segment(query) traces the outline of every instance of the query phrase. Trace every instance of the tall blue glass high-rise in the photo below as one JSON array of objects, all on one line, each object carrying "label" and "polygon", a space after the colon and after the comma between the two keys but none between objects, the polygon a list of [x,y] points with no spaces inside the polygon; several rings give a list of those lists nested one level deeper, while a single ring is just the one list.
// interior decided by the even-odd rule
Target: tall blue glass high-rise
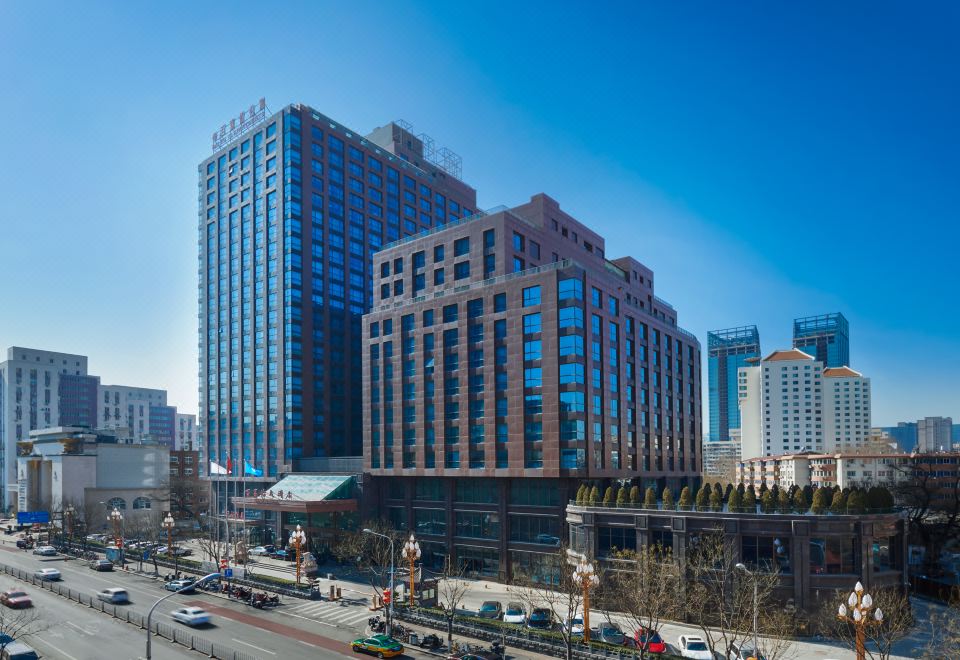
[{"label": "tall blue glass high-rise", "polygon": [[738,403],[738,369],[749,364],[748,359],[760,357],[760,342],[758,328],[754,325],[708,332],[709,411],[710,423],[708,442],[730,440],[730,429],[740,429],[740,415]]},{"label": "tall blue glass high-rise", "polygon": [[843,313],[834,313],[794,319],[793,342],[793,347],[802,350],[824,364],[825,367],[834,367],[849,366],[849,324]]},{"label": "tall blue glass high-rise", "polygon": [[412,134],[410,125],[392,122],[364,137],[304,105],[292,104],[271,115],[262,101],[213,135],[214,153],[199,165],[199,335],[200,415],[207,459],[232,468],[232,476],[263,471],[262,481],[275,481],[281,473],[293,470],[297,458],[362,454],[361,317],[372,304],[372,254],[387,242],[457,220],[475,212],[476,190],[460,181],[460,158],[446,149],[436,149],[428,136]]}]

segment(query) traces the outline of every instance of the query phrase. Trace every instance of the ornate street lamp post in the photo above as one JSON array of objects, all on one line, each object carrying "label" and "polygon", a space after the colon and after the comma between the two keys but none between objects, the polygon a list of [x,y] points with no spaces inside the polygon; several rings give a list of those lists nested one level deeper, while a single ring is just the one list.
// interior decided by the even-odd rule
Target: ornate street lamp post
[{"label": "ornate street lamp post", "polygon": [[[575,583],[583,588],[583,601],[584,641],[589,644],[590,638],[589,611],[589,590],[599,585],[599,578],[596,574],[592,563],[587,560],[585,555],[581,555],[581,559],[574,569],[572,576]],[[572,612],[570,615],[572,621]]]},{"label": "ornate street lamp post", "polygon": [[394,559],[395,555],[394,548],[394,538],[372,530],[368,528],[364,528],[361,532],[386,539],[390,545],[390,559],[391,563],[390,570],[390,599],[387,611],[387,623],[386,634],[390,637],[392,633],[393,609],[395,598],[394,577],[395,573],[394,568]]},{"label": "ornate street lamp post", "polygon": [[759,654],[757,625],[758,617],[758,586],[756,578],[753,572],[748,569],[743,563],[736,563],[735,568],[742,571],[752,578],[753,584],[753,631],[754,653]]},{"label": "ornate street lamp post", "polygon": [[291,532],[289,539],[289,543],[295,547],[296,555],[296,583],[299,588],[301,576],[301,557],[302,545],[306,540],[306,535],[299,524],[296,527],[295,531]]},{"label": "ornate street lamp post", "polygon": [[848,598],[847,605],[841,604],[838,610],[838,620],[854,625],[856,644],[856,654],[857,660],[865,660],[865,636],[866,627],[870,625],[880,625],[883,621],[883,612],[878,606],[870,617],[870,611],[873,607],[873,600],[870,594],[866,593],[862,584],[858,581]]},{"label": "ornate street lamp post", "polygon": [[123,515],[116,506],[109,515],[109,518],[113,524],[115,541],[116,548],[120,551],[120,565],[123,566],[123,542],[121,525],[122,527]]},{"label": "ornate street lamp post", "polygon": [[168,539],[167,550],[168,562],[172,555],[175,559],[175,573],[178,573],[178,563],[175,555],[173,551],[172,537],[172,533],[175,525],[175,521],[170,512],[168,512],[163,520],[162,525],[167,532]]},{"label": "ornate street lamp post", "polygon": [[65,524],[66,540],[66,545],[72,545],[73,531],[73,525],[75,513],[76,513],[74,507],[69,506],[65,508],[63,515]]},{"label": "ornate street lamp post", "polygon": [[421,549],[412,532],[409,539],[404,545],[402,553],[405,558],[408,559],[410,566],[410,590],[409,601],[411,609],[414,605],[415,577],[415,570],[414,565],[415,561],[421,557]]}]

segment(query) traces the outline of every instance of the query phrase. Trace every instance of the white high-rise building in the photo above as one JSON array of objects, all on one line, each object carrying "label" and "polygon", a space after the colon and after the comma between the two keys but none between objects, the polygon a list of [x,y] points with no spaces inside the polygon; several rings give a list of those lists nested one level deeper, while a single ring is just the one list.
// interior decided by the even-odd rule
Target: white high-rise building
[{"label": "white high-rise building", "polygon": [[176,421],[174,445],[174,450],[195,450],[200,449],[200,445],[198,435],[197,416],[193,414],[177,413],[176,417]]},{"label": "white high-rise building", "polygon": [[952,417],[926,417],[917,421],[917,452],[931,452],[950,451],[952,446]]},{"label": "white high-rise building", "polygon": [[[17,500],[17,442],[30,440],[30,431],[59,425],[62,417],[69,419],[68,424],[85,413],[80,409],[87,405],[80,395],[88,380],[86,356],[18,347],[8,348],[6,361],[0,363],[0,497],[4,511]],[[70,393],[61,404],[61,386]]]},{"label": "white high-rise building", "polygon": [[864,446],[868,439],[870,428],[870,381],[848,367],[824,368],[822,363],[800,350],[793,349],[774,352],[755,366],[741,367],[738,372],[739,401],[741,412],[741,459],[805,452],[817,453],[847,451]]},{"label": "white high-rise building", "polygon": [[98,389],[97,418],[97,429],[112,430],[122,433],[127,430],[131,439],[142,440],[151,434],[151,408],[167,407],[167,394],[165,390],[115,385],[100,385]]}]

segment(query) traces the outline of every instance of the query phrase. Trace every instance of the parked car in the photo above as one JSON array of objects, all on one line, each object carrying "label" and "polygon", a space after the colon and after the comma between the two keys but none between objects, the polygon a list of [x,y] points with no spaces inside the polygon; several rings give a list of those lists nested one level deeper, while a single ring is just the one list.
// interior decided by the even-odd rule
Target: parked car
[{"label": "parked car", "polygon": [[40,657],[36,650],[23,642],[13,641],[5,646],[0,654],[1,660],[39,660]]},{"label": "parked car", "polygon": [[503,614],[502,606],[500,602],[496,601],[484,601],[478,611],[478,615],[480,618],[491,619],[500,619]]},{"label": "parked car", "polygon": [[62,576],[59,570],[52,568],[43,568],[34,572],[34,577],[41,580],[46,580],[53,581],[60,580]]},{"label": "parked car", "polygon": [[619,625],[611,622],[604,622],[598,626],[595,632],[591,630],[591,639],[613,645],[620,646],[624,644],[625,640],[625,636]]},{"label": "parked car", "polygon": [[192,554],[192,550],[188,548],[181,547],[176,545],[173,550],[173,555],[179,557],[188,556]]},{"label": "parked car", "polygon": [[195,591],[194,587],[195,581],[191,579],[178,579],[166,583],[164,587],[166,590],[175,592],[183,590],[183,593],[190,593]]},{"label": "parked car", "polygon": [[33,542],[25,539],[18,539],[16,542],[16,547],[19,549],[28,549],[33,547]]},{"label": "parked car", "polygon": [[171,616],[174,620],[189,626],[195,626],[204,625],[210,623],[211,617],[209,613],[198,607],[183,607],[175,610],[171,612]]},{"label": "parked car", "polygon": [[536,543],[541,544],[557,546],[561,545],[560,544],[560,539],[559,537],[547,534],[539,534],[536,538]]},{"label": "parked car", "polygon": [[509,602],[503,616],[504,623],[523,624],[526,622],[526,612],[524,607],[520,603],[514,602]]},{"label": "parked car", "polygon": [[248,552],[252,556],[268,556],[275,550],[267,546],[258,546],[253,548]]},{"label": "parked car", "polygon": [[130,603],[129,596],[126,590],[121,588],[108,588],[100,591],[96,594],[99,600],[115,604],[123,604]]},{"label": "parked car", "polygon": [[635,631],[634,640],[636,649],[643,649],[646,644],[646,652],[653,654],[661,654],[666,652],[666,644],[659,633],[641,627]]},{"label": "parked car", "polygon": [[269,555],[271,558],[289,561],[293,559],[293,554],[284,549],[277,549]]},{"label": "parked car", "polygon": [[695,635],[681,635],[678,641],[678,645],[681,656],[685,658],[691,658],[697,660],[713,660],[714,657],[707,644],[702,637]]},{"label": "parked car", "polygon": [[553,626],[553,619],[550,610],[543,608],[534,608],[531,612],[527,620],[526,624],[528,628],[533,629],[550,630]]},{"label": "parked car", "polygon": [[37,547],[33,551],[33,555],[50,556],[56,556],[57,554],[56,548],[52,547],[54,546],[47,545]]},{"label": "parked car", "polygon": [[404,653],[404,647],[400,642],[386,635],[377,635],[370,637],[357,639],[351,642],[351,647],[354,652],[363,652],[375,655],[379,658],[388,658],[400,655]]},{"label": "parked car", "polygon": [[578,616],[573,618],[567,619],[564,624],[564,627],[572,638],[582,637],[584,633],[584,623],[583,618]]},{"label": "parked car", "polygon": [[752,642],[748,642],[739,646],[735,644],[732,645],[728,656],[729,660],[765,660],[765,657],[756,650]]},{"label": "parked car", "polygon": [[95,571],[102,572],[113,571],[113,563],[105,559],[96,559],[89,562],[89,567]]},{"label": "parked car", "polygon": [[0,593],[0,603],[7,607],[16,609],[32,607],[32,601],[29,596],[25,592],[18,590],[8,590]]}]

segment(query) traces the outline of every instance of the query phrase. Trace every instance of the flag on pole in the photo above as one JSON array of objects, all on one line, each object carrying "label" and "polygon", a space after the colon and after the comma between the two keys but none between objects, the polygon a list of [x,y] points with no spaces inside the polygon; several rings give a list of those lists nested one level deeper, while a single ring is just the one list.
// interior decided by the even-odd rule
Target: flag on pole
[{"label": "flag on pole", "polygon": [[220,475],[227,474],[227,469],[222,466],[214,461],[210,461],[210,466],[209,473],[212,475]]},{"label": "flag on pole", "polygon": [[232,459],[228,457],[226,470],[228,474],[232,476],[233,468],[233,466]]},{"label": "flag on pole", "polygon": [[245,460],[244,463],[244,474],[250,476],[259,477],[263,477],[263,470],[259,470],[254,468],[249,462]]}]

